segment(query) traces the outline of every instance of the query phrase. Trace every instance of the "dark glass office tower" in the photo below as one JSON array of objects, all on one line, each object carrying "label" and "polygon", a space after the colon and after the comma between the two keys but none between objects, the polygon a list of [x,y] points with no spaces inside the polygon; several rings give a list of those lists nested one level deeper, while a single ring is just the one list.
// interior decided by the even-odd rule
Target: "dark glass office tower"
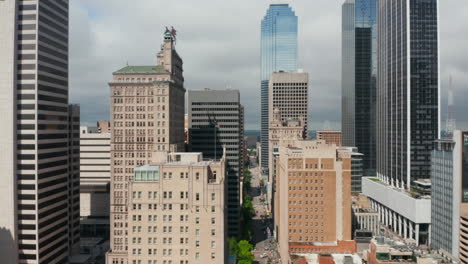
[{"label": "dark glass office tower", "polygon": [[268,170],[268,130],[269,126],[268,109],[268,94],[269,80],[272,73],[281,71],[292,72],[297,70],[297,58],[298,54],[297,49],[297,25],[298,21],[294,11],[288,4],[271,4],[266,14],[261,23],[261,144],[262,148],[261,167]]},{"label": "dark glass office tower", "polygon": [[240,94],[238,90],[219,90],[205,89],[203,90],[192,90],[188,91],[188,110],[189,132],[190,137],[189,142],[189,151],[194,152],[202,152],[204,158],[213,159],[220,159],[223,154],[223,148],[226,148],[227,172],[227,234],[230,238],[239,236],[240,202],[240,180],[242,176],[244,166],[243,161],[244,122],[243,107],[240,103]]},{"label": "dark glass office tower", "polygon": [[360,153],[364,154],[363,165],[364,175],[375,175],[376,163],[376,84],[377,64],[376,47],[377,41],[376,12],[377,0],[347,0],[342,7],[342,122],[343,146],[353,146],[357,147]]},{"label": "dark glass office tower", "polygon": [[377,151],[378,155],[377,166],[377,174],[381,180],[388,183],[401,188],[409,188],[412,180],[430,177],[430,159],[433,146],[433,141],[440,137],[439,120],[440,116],[439,109],[439,77],[438,26],[438,0],[379,0],[378,12],[378,68],[377,91]]}]

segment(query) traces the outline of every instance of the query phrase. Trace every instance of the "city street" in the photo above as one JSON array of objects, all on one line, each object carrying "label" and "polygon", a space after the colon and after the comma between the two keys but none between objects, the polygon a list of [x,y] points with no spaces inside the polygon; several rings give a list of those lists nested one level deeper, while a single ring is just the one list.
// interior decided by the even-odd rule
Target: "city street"
[{"label": "city street", "polygon": [[[251,167],[250,169],[252,178],[251,181],[251,188],[248,194],[252,197],[252,201],[255,211],[255,215],[252,220],[252,227],[253,231],[252,236],[253,239],[255,260],[260,264],[273,263],[278,263],[274,261],[277,257],[276,248],[276,244],[272,236],[272,232],[273,224],[271,219],[267,218],[267,209],[265,187],[260,185],[262,178],[259,167],[256,163],[255,157],[250,157],[251,163]],[[264,176],[264,183],[268,180]]]}]

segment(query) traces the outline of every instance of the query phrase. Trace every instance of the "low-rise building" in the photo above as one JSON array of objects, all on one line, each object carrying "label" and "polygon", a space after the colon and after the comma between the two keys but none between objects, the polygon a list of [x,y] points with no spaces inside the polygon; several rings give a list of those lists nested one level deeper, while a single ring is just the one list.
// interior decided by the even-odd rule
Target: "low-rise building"
[{"label": "low-rise building", "polygon": [[322,130],[320,131],[316,131],[316,139],[321,140],[325,140],[327,144],[334,144],[339,147],[342,146],[342,132],[340,131],[326,130]]},{"label": "low-rise building", "polygon": [[82,236],[87,237],[101,237],[109,240],[110,188],[110,173],[111,159],[110,155],[111,147],[110,145],[111,137],[109,130],[108,122],[103,122],[99,121],[96,127],[88,127],[84,126],[80,127],[80,227]]},{"label": "low-rise building", "polygon": [[363,195],[353,196],[352,199],[353,236],[353,239],[359,242],[369,242],[372,238],[380,233],[379,215],[377,211],[371,207],[369,199]]}]

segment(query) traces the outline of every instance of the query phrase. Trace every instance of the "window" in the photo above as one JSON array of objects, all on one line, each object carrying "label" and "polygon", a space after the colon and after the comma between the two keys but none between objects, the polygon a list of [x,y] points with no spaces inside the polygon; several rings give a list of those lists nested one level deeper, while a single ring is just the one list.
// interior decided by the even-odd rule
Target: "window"
[{"label": "window", "polygon": [[215,248],[216,246],[216,245],[215,241],[211,241],[211,248]]},{"label": "window", "polygon": [[196,248],[199,248],[200,246],[200,241],[197,240],[196,243]]},{"label": "window", "polygon": [[198,206],[196,206],[196,213],[199,213],[200,209],[200,207]]},{"label": "window", "polygon": [[199,172],[196,172],[195,176],[196,174],[196,180],[199,180],[200,176],[199,178],[200,175]]},{"label": "window", "polygon": [[211,212],[214,213],[215,211],[215,206],[211,206]]},{"label": "window", "polygon": [[211,224],[215,224],[215,218],[211,218]]},{"label": "window", "polygon": [[200,220],[200,218],[198,217],[196,217],[196,222],[195,220],[196,224],[199,224]]},{"label": "window", "polygon": [[211,235],[214,236],[215,236],[215,232],[216,234],[215,229],[211,229]]},{"label": "window", "polygon": [[215,201],[215,193],[212,193],[211,196],[211,200],[214,201]]},{"label": "window", "polygon": [[199,201],[200,199],[200,194],[198,193],[196,193],[196,201]]}]

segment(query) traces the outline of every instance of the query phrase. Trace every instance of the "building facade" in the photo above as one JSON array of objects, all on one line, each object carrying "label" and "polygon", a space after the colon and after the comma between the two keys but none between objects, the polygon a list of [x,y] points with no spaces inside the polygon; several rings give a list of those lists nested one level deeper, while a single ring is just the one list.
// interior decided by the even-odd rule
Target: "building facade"
[{"label": "building facade", "polygon": [[364,154],[363,161],[365,175],[372,176],[376,174],[376,90],[377,68],[377,5],[378,0],[346,0],[342,7],[342,122],[343,140],[344,146],[348,146],[357,147],[360,153]]},{"label": "building facade", "polygon": [[68,1],[13,1],[0,1],[0,109],[1,113],[0,144],[1,153],[0,162],[0,206],[4,215],[0,218],[0,253],[2,257],[2,263],[64,263],[78,249],[79,237],[76,215],[79,214],[79,173],[77,169],[79,162],[76,151],[78,130],[74,131],[79,120],[79,106],[69,106],[68,68],[69,8]]},{"label": "building facade", "polygon": [[290,147],[281,147],[277,163],[277,173],[276,178],[277,186],[275,196],[276,201],[274,215],[275,232],[281,257],[283,263],[288,263],[290,245],[301,244],[308,244],[346,240],[351,240],[351,156],[349,152],[344,150],[337,150],[336,146],[327,144],[320,141],[297,141],[295,145]]},{"label": "building facade", "polygon": [[286,72],[293,72],[297,70],[298,47],[298,39],[297,35],[298,29],[298,19],[293,10],[288,4],[271,4],[261,23],[261,137],[262,151],[263,155],[260,162],[262,168],[268,169],[268,137],[269,115],[269,81],[273,72],[285,71]]},{"label": "building facade", "polygon": [[419,187],[423,185],[430,186],[426,181],[431,175],[431,153],[434,146],[433,142],[440,137],[440,118],[439,105],[440,101],[439,64],[438,0],[407,0],[399,2],[399,8],[395,8],[395,1],[380,0],[378,11],[378,37],[377,110],[377,181],[367,179],[363,185],[363,192],[373,201],[373,207],[383,213],[382,223],[406,239],[413,239],[418,245],[429,243],[431,217],[430,208],[430,197]]},{"label": "building facade", "polygon": [[326,140],[324,141],[328,144],[333,144],[337,146],[337,147],[341,147],[342,145],[342,133],[341,131],[323,130],[321,131],[317,131],[316,134],[316,139],[321,140]]},{"label": "building facade", "polygon": [[218,161],[204,161],[202,153],[156,153],[151,164],[136,168],[134,177],[129,183],[129,224],[127,229],[129,244],[129,263],[148,263],[152,264],[167,263],[226,263],[227,258],[226,249],[227,241],[225,192],[226,188],[226,160],[223,154]]},{"label": "building facade", "polygon": [[128,218],[128,181],[133,178],[135,167],[149,163],[154,152],[184,150],[184,123],[185,93],[182,60],[175,50],[175,35],[174,30],[166,29],[160,51],[157,55],[157,64],[148,66],[127,66],[113,73],[113,78],[109,84],[111,92],[111,199],[110,207],[111,237],[111,249],[107,256],[107,263],[122,263],[127,264],[129,243],[127,234]]},{"label": "building facade", "polygon": [[96,127],[80,127],[80,211],[82,236],[91,237],[103,237],[108,239],[109,230],[110,200],[111,162],[111,134],[106,122],[98,121]]},{"label": "building facade", "polygon": [[240,180],[243,175],[244,161],[243,155],[244,139],[244,128],[243,107],[240,103],[240,94],[238,90],[217,90],[206,89],[202,90],[192,90],[188,91],[188,111],[190,143],[189,151],[202,152],[205,158],[218,159],[223,155],[223,148],[226,148],[227,177],[226,178],[227,183],[228,233],[230,237],[237,237],[239,234],[240,200]]},{"label": "building facade", "polygon": [[304,135],[306,135],[308,114],[308,89],[309,77],[308,73],[292,72],[276,72],[271,75],[269,85],[269,103],[268,108],[269,120],[272,120],[275,108],[279,110],[281,121],[284,122],[288,120],[299,120],[304,123]]},{"label": "building facade", "polygon": [[439,118],[440,91],[439,82],[438,0],[406,0],[401,2],[402,6],[398,10],[393,7],[394,2],[389,0],[380,0],[379,4],[378,27],[378,56],[377,105],[378,121],[377,150],[378,154],[377,169],[377,176],[384,182],[396,187],[409,189],[413,180],[430,178],[431,154],[433,147],[433,141],[440,138]]},{"label": "building facade", "polygon": [[465,199],[465,193],[468,185],[465,177],[468,175],[468,162],[466,157],[468,156],[468,131],[461,131],[455,130],[452,139],[443,139],[435,141],[432,154],[431,179],[432,183],[431,194],[431,248],[438,250],[455,261],[467,262],[468,258],[467,252],[468,248],[468,239],[465,239],[467,229],[463,225],[468,212],[466,204],[468,201],[468,195]]}]

